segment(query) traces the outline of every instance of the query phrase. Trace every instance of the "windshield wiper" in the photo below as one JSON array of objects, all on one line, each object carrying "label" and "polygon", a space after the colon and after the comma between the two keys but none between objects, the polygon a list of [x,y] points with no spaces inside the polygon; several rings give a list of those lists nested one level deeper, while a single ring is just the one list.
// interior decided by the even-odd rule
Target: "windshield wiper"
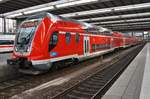
[{"label": "windshield wiper", "polygon": [[34,27],[29,34],[28,34],[26,38],[28,39],[26,40],[29,40],[32,34],[32,33],[35,29],[35,27]]}]

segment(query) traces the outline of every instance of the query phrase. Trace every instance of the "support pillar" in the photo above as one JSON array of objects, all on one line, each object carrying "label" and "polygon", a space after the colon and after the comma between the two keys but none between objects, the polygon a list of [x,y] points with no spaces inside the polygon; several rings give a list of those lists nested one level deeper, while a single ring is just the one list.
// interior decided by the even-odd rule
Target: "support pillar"
[{"label": "support pillar", "polygon": [[6,18],[4,16],[3,21],[3,32],[6,33]]},{"label": "support pillar", "polygon": [[134,32],[132,30],[132,36],[134,36]]}]

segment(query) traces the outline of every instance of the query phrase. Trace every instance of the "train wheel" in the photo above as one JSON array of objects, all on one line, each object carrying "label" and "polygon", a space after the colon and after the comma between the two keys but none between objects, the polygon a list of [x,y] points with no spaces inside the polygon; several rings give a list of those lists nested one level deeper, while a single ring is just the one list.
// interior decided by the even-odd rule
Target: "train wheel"
[{"label": "train wheel", "polygon": [[53,62],[51,69],[51,71],[56,71],[58,68],[58,64],[54,63]]},{"label": "train wheel", "polygon": [[73,60],[73,64],[78,64],[79,63],[79,59],[75,58]]}]

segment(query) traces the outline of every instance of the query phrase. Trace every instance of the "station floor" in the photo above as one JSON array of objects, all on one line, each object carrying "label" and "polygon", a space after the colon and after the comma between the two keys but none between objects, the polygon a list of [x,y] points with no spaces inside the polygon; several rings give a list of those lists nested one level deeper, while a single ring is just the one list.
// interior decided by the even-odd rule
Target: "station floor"
[{"label": "station floor", "polygon": [[117,80],[106,93],[102,98],[103,99],[150,99],[150,43],[147,43],[143,49],[142,50],[130,64],[127,68]]},{"label": "station floor", "polygon": [[7,59],[10,59],[11,55],[10,53],[6,53],[4,54],[0,54],[0,82],[7,79],[12,78],[17,75],[17,72],[15,68],[11,66],[8,66],[7,63]]}]

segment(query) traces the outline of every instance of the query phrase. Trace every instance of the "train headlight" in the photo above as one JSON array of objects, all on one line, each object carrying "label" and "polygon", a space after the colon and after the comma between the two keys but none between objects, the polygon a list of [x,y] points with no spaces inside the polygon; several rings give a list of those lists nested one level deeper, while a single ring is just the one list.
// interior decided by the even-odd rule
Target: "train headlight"
[{"label": "train headlight", "polygon": [[16,53],[18,50],[18,48],[16,46],[15,49]]},{"label": "train headlight", "polygon": [[29,47],[31,46],[27,47],[27,52],[30,52],[31,48]]}]

